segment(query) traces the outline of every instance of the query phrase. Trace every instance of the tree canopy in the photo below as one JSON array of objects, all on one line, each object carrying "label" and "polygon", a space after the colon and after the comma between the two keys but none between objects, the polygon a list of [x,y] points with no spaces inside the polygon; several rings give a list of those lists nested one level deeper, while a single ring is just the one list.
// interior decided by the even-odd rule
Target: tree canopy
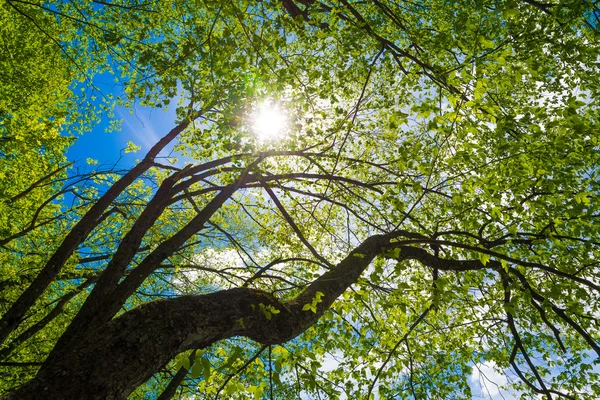
[{"label": "tree canopy", "polygon": [[[492,397],[504,390],[517,398],[594,399],[600,397],[600,258],[599,5],[591,0],[544,1],[516,0],[451,1],[247,0],[70,0],[49,2],[8,0],[0,6],[0,177],[0,394],[9,399],[235,398],[359,398],[406,399]],[[63,152],[77,135],[86,134],[100,118],[112,119],[113,134],[120,134],[112,107],[176,108],[174,126],[131,168],[84,167],[67,162]],[[104,93],[94,85],[100,73],[115,80],[115,93]],[[476,371],[492,371],[503,379],[474,387]]]}]

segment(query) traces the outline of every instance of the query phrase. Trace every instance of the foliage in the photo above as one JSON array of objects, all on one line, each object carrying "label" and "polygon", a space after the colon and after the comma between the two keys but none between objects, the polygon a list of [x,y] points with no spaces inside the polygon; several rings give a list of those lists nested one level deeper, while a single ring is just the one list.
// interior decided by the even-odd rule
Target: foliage
[{"label": "foliage", "polygon": [[[59,136],[59,128],[66,116],[66,102],[68,87],[72,78],[69,72],[68,63],[61,59],[51,44],[41,38],[39,32],[23,18],[10,12],[10,7],[4,3],[0,9],[0,31],[3,48],[0,69],[0,156],[2,160],[0,174],[3,184],[0,190],[2,237],[6,237],[16,234],[19,228],[31,220],[32,214],[20,215],[24,209],[34,209],[36,203],[45,200],[41,196],[28,199],[25,192],[41,185],[44,181],[43,177],[64,161],[63,151],[69,142],[68,138]],[[19,206],[10,205],[20,200]],[[31,204],[22,204],[28,200]]]},{"label": "foliage", "polygon": [[[24,68],[0,86],[4,145],[1,169],[20,177],[15,185],[3,183],[2,318],[0,322],[3,390],[26,398],[61,378],[69,388],[47,393],[64,398],[86,395],[170,398],[176,393],[204,398],[370,398],[470,398],[475,394],[468,378],[484,364],[509,377],[506,386],[526,397],[598,399],[600,255],[599,235],[598,34],[599,10],[594,2],[480,1],[361,2],[339,1],[73,1],[48,4],[14,0],[1,7],[5,51]],[[118,104],[165,107],[178,97],[176,126],[134,167],[126,171],[95,171],[84,176],[63,168],[62,152],[69,139],[57,135],[71,115],[91,115],[93,103],[76,105],[68,89],[93,84],[92,74],[108,71],[124,89]],[[251,123],[262,103],[276,102],[287,114],[286,134],[274,140],[261,139]],[[171,141],[185,162],[165,164],[156,156]],[[47,223],[34,226],[40,200],[49,197]],[[19,88],[27,83],[36,94],[22,100]],[[44,190],[25,190],[44,175]],[[15,31],[31,46],[16,47]],[[48,244],[34,253],[24,250],[42,242]],[[8,23],[20,10],[30,16]],[[25,192],[21,203],[10,200]]]}]

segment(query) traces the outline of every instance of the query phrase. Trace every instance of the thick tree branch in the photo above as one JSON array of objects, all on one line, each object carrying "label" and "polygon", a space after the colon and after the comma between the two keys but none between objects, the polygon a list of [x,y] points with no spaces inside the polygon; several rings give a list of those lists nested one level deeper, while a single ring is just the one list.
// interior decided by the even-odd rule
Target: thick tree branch
[{"label": "thick tree branch", "polygon": [[[187,349],[204,348],[217,341],[235,336],[245,336],[266,345],[283,343],[297,336],[313,325],[340,295],[359,278],[361,274],[389,240],[390,235],[378,235],[370,237],[352,251],[347,257],[312,283],[307,289],[291,301],[281,302],[266,292],[244,288],[233,289],[200,296],[187,296],[148,303],[132,310],[92,331],[87,331],[75,345],[43,367],[36,378],[13,394],[11,398],[22,399],[46,397],[60,389],[64,399],[91,399],[124,398],[162,366],[177,354]],[[316,312],[302,310],[303,306],[314,302],[318,292],[322,293],[321,302],[316,304]],[[273,307],[280,311],[268,320],[263,312],[264,307]]]}]

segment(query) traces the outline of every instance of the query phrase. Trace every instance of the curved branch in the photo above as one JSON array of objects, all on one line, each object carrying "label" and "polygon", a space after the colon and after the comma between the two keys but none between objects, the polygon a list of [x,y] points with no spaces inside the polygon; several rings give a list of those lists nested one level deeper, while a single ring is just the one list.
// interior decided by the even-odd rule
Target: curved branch
[{"label": "curved branch", "polygon": [[[151,302],[136,308],[82,336],[59,357],[55,357],[43,367],[35,378],[12,395],[16,399],[48,398],[51,394],[60,392],[64,399],[91,399],[124,398],[177,354],[188,349],[204,348],[217,341],[235,336],[245,336],[265,345],[283,343],[297,336],[313,325],[340,295],[359,278],[362,273],[390,239],[390,235],[377,235],[368,238],[335,267],[325,273],[294,299],[283,303],[264,291],[245,288],[232,289],[200,296],[188,296]],[[316,304],[315,312],[302,310],[305,304],[313,302],[318,292],[322,293],[320,303]],[[262,310],[266,306],[273,307],[280,311],[268,320]]]}]

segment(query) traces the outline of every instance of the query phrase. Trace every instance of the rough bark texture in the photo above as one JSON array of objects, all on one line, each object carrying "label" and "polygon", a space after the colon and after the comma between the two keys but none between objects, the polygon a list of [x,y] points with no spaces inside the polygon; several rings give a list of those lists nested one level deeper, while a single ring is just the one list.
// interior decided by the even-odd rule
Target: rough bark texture
[{"label": "rough bark texture", "polygon": [[[245,336],[263,344],[280,344],[297,336],[313,325],[338,297],[353,283],[388,242],[388,236],[373,236],[366,240],[337,265],[319,278],[295,299],[282,303],[268,293],[253,289],[238,288],[200,296],[184,296],[173,299],[155,301],[136,308],[82,337],[77,338],[67,351],[44,365],[36,377],[7,398],[16,399],[124,399],[178,353],[192,348],[204,348],[217,341],[235,336]],[[317,306],[317,312],[301,311],[304,304],[311,303],[318,291],[324,293],[322,300]],[[276,307],[281,312],[268,319],[261,310],[261,305]]]}]

